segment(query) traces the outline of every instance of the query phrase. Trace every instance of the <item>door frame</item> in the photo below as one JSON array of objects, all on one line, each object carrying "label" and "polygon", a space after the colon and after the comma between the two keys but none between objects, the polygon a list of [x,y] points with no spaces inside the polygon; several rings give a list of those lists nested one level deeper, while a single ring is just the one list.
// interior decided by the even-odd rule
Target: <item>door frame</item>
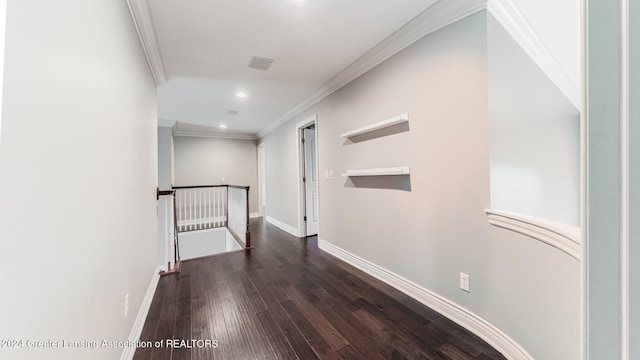
[{"label": "door frame", "polygon": [[[316,173],[319,174],[318,130],[317,114],[314,114],[296,125],[297,157],[297,174],[298,192],[297,196],[298,200],[298,237],[307,237],[307,228],[304,218],[306,210],[306,188],[302,178],[304,175],[304,165],[305,160],[304,155],[304,147],[302,142],[303,130],[311,125],[315,125],[316,131],[316,141],[315,145],[316,149]],[[318,186],[318,212],[320,208],[320,196],[319,183]],[[318,224],[320,224],[320,215],[318,214]],[[318,227],[318,238],[320,234],[320,227]],[[318,181],[320,178],[318,175]]]},{"label": "door frame", "polygon": [[258,201],[258,212],[259,216],[266,218],[266,203],[267,205],[266,196],[266,147],[265,142],[260,142],[257,147],[258,181]]}]

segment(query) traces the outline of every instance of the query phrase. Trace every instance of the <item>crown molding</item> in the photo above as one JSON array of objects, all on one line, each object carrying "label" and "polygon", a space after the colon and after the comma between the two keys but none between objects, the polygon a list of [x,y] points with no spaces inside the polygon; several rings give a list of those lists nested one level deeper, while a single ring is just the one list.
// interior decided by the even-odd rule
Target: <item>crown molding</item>
[{"label": "crown molding", "polygon": [[394,33],[342,70],[311,95],[259,133],[257,138],[262,138],[279,126],[322,100],[345,85],[373,68],[423,37],[457,21],[474,14],[487,8],[487,0],[440,0],[435,2],[428,8]]},{"label": "crown molding", "polygon": [[167,79],[164,67],[151,16],[148,0],[126,0],[131,16],[135,26],[142,46],[157,87],[168,80]]},{"label": "crown molding", "polygon": [[225,134],[203,133],[197,132],[181,131],[179,130],[174,132],[174,136],[189,137],[212,138],[224,139],[241,140],[248,140],[255,141],[259,139],[254,135]]},{"label": "crown molding", "polygon": [[158,127],[167,127],[172,128],[176,125],[177,121],[174,120],[158,119]]},{"label": "crown molding", "polygon": [[579,85],[574,82],[553,54],[537,34],[528,23],[522,14],[514,4],[509,0],[489,0],[487,9],[529,56],[577,109],[581,109],[580,104],[580,91]]},{"label": "crown molding", "polygon": [[575,107],[580,110],[580,94],[579,85],[574,82],[553,54],[527,22],[519,10],[514,6],[510,0],[439,0],[419,15],[337,74],[311,95],[263,130],[256,136],[260,139],[278,127],[322,100],[345,85],[423,37],[457,21],[483,10],[488,10]]}]

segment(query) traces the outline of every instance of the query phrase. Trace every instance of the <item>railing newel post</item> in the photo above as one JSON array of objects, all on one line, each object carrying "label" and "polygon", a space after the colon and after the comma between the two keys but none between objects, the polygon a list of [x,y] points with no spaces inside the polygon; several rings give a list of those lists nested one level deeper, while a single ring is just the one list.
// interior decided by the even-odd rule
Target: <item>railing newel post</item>
[{"label": "railing newel post", "polygon": [[251,242],[250,223],[250,219],[249,198],[249,194],[250,186],[246,186],[246,227],[245,242],[246,248],[251,248]]}]

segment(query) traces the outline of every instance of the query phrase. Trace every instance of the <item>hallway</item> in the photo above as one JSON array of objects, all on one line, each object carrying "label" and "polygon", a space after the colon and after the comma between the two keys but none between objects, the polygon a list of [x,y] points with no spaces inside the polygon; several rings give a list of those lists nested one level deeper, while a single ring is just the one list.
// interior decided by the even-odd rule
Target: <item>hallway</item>
[{"label": "hallway", "polygon": [[[396,290],[318,249],[316,237],[298,239],[258,219],[253,219],[251,226],[255,249],[246,253],[242,251],[183,262],[181,274],[161,278],[140,341],[164,341],[162,346],[136,350],[135,359],[334,359],[505,359],[501,355],[480,339],[442,316]],[[175,342],[172,348],[166,345],[166,339],[203,340],[192,344]],[[205,340],[213,341],[203,346]]]}]

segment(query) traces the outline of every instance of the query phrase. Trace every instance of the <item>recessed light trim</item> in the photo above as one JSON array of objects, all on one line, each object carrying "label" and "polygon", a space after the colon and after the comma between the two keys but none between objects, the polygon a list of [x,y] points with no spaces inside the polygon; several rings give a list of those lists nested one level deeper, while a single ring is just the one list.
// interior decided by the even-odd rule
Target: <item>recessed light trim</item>
[{"label": "recessed light trim", "polygon": [[236,97],[241,98],[246,98],[248,97],[247,93],[241,91],[236,93]]},{"label": "recessed light trim", "polygon": [[222,124],[218,126],[220,127],[219,128],[223,129],[227,128],[227,125],[223,124]]}]

